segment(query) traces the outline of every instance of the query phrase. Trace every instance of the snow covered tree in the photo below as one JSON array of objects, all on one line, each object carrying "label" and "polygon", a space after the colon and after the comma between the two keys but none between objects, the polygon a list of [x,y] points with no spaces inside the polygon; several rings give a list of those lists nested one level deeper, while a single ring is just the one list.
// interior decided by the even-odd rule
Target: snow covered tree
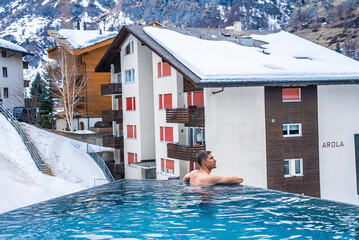
[{"label": "snow covered tree", "polygon": [[63,49],[62,47],[59,47],[59,53],[58,51],[57,61],[50,64],[49,71],[49,75],[55,88],[53,92],[55,97],[59,98],[61,111],[59,111],[59,115],[64,118],[70,131],[74,132],[73,123],[73,118],[75,113],[76,108],[83,104],[83,97],[87,79],[85,74],[83,74],[81,65],[76,57]]}]

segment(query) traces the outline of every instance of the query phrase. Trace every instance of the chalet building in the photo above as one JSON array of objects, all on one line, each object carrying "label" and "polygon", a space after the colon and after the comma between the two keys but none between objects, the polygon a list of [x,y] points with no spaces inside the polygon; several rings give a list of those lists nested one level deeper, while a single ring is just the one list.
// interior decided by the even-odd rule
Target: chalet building
[{"label": "chalet building", "polygon": [[23,70],[28,68],[28,62],[23,61],[23,57],[27,55],[33,55],[26,50],[22,47],[5,40],[0,39],[0,49],[1,53],[0,60],[0,100],[4,105],[7,108],[12,111],[14,107],[24,107],[24,87],[28,87],[28,81],[24,79]]},{"label": "chalet building", "polygon": [[156,172],[156,179],[181,178],[191,170],[197,168],[195,156],[200,149],[211,150],[217,160],[217,168],[212,172],[225,175],[237,175],[243,177],[246,185],[266,188],[358,204],[359,185],[359,109],[355,107],[359,101],[359,63],[340,54],[283,31],[276,32],[260,31],[243,31],[239,28],[222,29],[171,28],[135,26],[124,26],[96,67],[96,72],[111,72],[112,84],[117,84],[122,93],[113,97],[114,112],[123,109],[123,129],[118,123],[113,136],[124,136],[123,154],[120,158],[125,164],[125,178],[151,178],[150,170]]},{"label": "chalet building", "polygon": [[[97,127],[105,124],[102,118],[102,111],[107,110],[112,108],[110,96],[105,97],[101,96],[101,84],[111,83],[111,78],[109,73],[98,73],[94,71],[95,67],[113,40],[117,33],[113,32],[101,32],[98,30],[78,30],[62,29],[60,30],[49,30],[48,34],[57,42],[58,46],[47,49],[49,58],[56,59],[58,58],[60,51],[60,47],[68,53],[76,57],[76,59],[80,66],[78,77],[87,80],[83,96],[81,99],[81,103],[75,109],[76,113],[75,113],[73,125],[75,130],[89,130],[95,126]],[[56,124],[57,131],[66,129],[66,123],[64,119],[57,119]]]}]

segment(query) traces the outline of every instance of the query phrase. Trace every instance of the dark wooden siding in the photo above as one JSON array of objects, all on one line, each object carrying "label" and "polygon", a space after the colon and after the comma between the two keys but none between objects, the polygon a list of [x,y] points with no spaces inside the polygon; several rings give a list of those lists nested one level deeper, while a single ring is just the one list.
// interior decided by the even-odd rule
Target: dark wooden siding
[{"label": "dark wooden siding", "polygon": [[[267,172],[268,188],[283,191],[307,195],[316,197],[320,197],[319,166],[318,129],[317,89],[316,86],[301,87],[302,102],[282,102],[282,87],[265,87],[266,135],[267,161]],[[298,158],[303,158],[303,176],[286,178],[284,176],[284,159],[295,159]],[[302,123],[302,137],[283,137],[282,126],[289,123]]]}]

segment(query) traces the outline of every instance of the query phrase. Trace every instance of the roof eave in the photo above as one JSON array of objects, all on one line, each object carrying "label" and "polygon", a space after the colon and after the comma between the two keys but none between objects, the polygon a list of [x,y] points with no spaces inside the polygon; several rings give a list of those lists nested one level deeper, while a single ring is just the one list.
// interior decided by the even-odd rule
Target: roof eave
[{"label": "roof eave", "polygon": [[206,81],[208,82],[203,81],[198,84],[198,87],[206,88],[227,87],[242,87],[265,86],[296,86],[319,85],[344,85],[359,84],[359,78],[357,79],[337,79],[317,80],[315,81],[306,79],[288,80],[277,80],[273,81],[263,80],[257,80],[235,81]]}]

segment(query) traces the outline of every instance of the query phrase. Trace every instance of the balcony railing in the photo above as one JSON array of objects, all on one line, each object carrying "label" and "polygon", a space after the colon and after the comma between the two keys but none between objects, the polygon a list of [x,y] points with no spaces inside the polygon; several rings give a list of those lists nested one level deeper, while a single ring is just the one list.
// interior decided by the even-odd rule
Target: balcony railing
[{"label": "balcony railing", "polygon": [[191,107],[187,109],[186,108],[170,109],[166,109],[166,119],[167,123],[183,123],[186,125],[184,126],[193,127],[204,127],[205,123],[204,108],[193,108]]},{"label": "balcony railing", "polygon": [[116,121],[118,123],[122,123],[123,121],[123,114],[122,110],[103,110],[102,113],[102,121],[109,122]]},{"label": "balcony railing", "polygon": [[195,162],[197,161],[196,157],[199,151],[204,150],[205,150],[205,146],[193,146],[181,145],[177,143],[168,143],[167,146],[167,155],[170,159],[171,158],[182,160]]},{"label": "balcony railing", "polygon": [[101,85],[101,94],[102,96],[111,95],[117,95],[122,94],[122,84],[120,83],[112,83],[108,84],[105,84]]},{"label": "balcony railing", "polygon": [[120,137],[116,137],[112,135],[106,135],[108,136],[103,136],[103,146],[105,147],[109,147],[113,148],[122,149],[124,148],[124,141],[123,136]]}]

